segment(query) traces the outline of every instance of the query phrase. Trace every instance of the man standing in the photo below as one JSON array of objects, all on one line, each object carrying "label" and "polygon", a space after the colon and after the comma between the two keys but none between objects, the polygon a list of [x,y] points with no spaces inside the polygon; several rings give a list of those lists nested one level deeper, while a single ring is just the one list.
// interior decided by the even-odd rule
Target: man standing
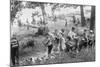
[{"label": "man standing", "polygon": [[19,45],[18,41],[16,37],[16,35],[13,35],[12,39],[11,37],[11,60],[13,65],[15,65],[17,61],[18,64],[18,58],[19,60],[18,55],[18,51]]}]

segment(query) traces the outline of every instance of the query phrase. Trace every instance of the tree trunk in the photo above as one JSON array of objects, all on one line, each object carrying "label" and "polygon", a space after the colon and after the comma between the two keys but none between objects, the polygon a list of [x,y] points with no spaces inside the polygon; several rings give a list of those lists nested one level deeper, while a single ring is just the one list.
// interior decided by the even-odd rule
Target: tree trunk
[{"label": "tree trunk", "polygon": [[40,6],[42,11],[43,19],[42,24],[45,25],[45,13],[46,15],[45,10],[44,4],[40,3]]},{"label": "tree trunk", "polygon": [[81,22],[82,26],[85,26],[85,19],[84,14],[83,5],[80,6],[81,16]]},{"label": "tree trunk", "polygon": [[27,22],[27,30],[29,30],[29,25],[28,18],[26,22]]},{"label": "tree trunk", "polygon": [[90,26],[90,30],[93,30],[95,26],[95,6],[92,6],[91,11],[91,15]]}]

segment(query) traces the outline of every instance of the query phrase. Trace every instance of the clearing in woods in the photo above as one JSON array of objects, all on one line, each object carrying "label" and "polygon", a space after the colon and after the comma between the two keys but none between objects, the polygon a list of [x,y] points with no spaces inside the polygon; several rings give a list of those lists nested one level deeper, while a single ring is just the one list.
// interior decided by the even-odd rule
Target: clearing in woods
[{"label": "clearing in woods", "polygon": [[[45,38],[44,36],[33,37],[35,36],[31,33],[31,35],[26,34],[25,36],[25,32],[23,36],[23,34],[19,34],[18,39],[20,40],[19,43],[20,41],[19,55],[19,59],[20,65],[29,65],[24,63],[26,59],[31,58],[36,58],[36,57],[40,58],[45,55],[46,55],[47,51],[45,46],[42,44],[44,43],[42,43]],[[31,64],[47,64],[51,63],[49,64],[58,63],[64,63],[77,62],[81,62],[94,61],[95,57],[95,47],[92,48],[84,49],[82,49],[79,53],[75,53],[73,52],[74,53],[67,52],[63,52],[63,50],[60,54],[56,54],[55,53],[54,58],[50,58],[44,61],[33,63]],[[36,42],[34,47],[32,48],[33,47],[25,48],[24,49],[20,46],[22,46],[22,42],[24,42],[25,44],[26,40],[31,40],[34,39],[35,41]],[[28,32],[30,33],[29,30]]]}]

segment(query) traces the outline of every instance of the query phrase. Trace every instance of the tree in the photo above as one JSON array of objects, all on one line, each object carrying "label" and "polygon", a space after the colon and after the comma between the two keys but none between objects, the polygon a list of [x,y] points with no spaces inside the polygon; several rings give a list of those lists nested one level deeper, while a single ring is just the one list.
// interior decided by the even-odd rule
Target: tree
[{"label": "tree", "polygon": [[93,30],[95,26],[95,6],[92,6],[91,9],[91,15],[90,26],[90,30]]},{"label": "tree", "polygon": [[81,22],[82,26],[85,26],[85,20],[83,8],[83,5],[80,6],[81,16]]},{"label": "tree", "polygon": [[44,25],[46,24],[45,21],[46,12],[45,11],[45,3],[37,2],[32,2],[30,3],[31,5],[34,4],[34,9],[36,7],[40,7],[42,12],[43,17],[43,21],[40,23]]},{"label": "tree", "polygon": [[55,9],[58,8],[59,4],[58,3],[54,4],[51,3],[52,6],[53,4],[52,9],[52,13],[53,21],[56,21],[57,18],[54,14]]},{"label": "tree", "polygon": [[37,7],[38,6],[41,8],[43,17],[43,20],[41,24],[45,25],[46,24],[45,21],[46,12],[45,11],[45,3],[37,3]]},{"label": "tree", "polygon": [[27,30],[29,30],[29,25],[28,18],[26,22],[27,22]]},{"label": "tree", "polygon": [[11,2],[10,11],[11,11],[10,14],[11,14],[10,17],[11,19],[9,20],[13,21],[17,12],[19,11],[19,8],[20,10],[22,6],[21,3],[23,2],[15,0],[11,0],[10,4]]}]

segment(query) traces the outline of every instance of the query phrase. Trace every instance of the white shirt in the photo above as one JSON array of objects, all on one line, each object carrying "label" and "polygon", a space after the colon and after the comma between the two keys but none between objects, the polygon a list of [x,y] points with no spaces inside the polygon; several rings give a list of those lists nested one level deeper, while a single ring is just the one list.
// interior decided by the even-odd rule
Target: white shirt
[{"label": "white shirt", "polygon": [[71,39],[72,39],[76,37],[76,33],[75,33],[72,31],[71,30],[68,34],[69,37],[70,35]]}]

